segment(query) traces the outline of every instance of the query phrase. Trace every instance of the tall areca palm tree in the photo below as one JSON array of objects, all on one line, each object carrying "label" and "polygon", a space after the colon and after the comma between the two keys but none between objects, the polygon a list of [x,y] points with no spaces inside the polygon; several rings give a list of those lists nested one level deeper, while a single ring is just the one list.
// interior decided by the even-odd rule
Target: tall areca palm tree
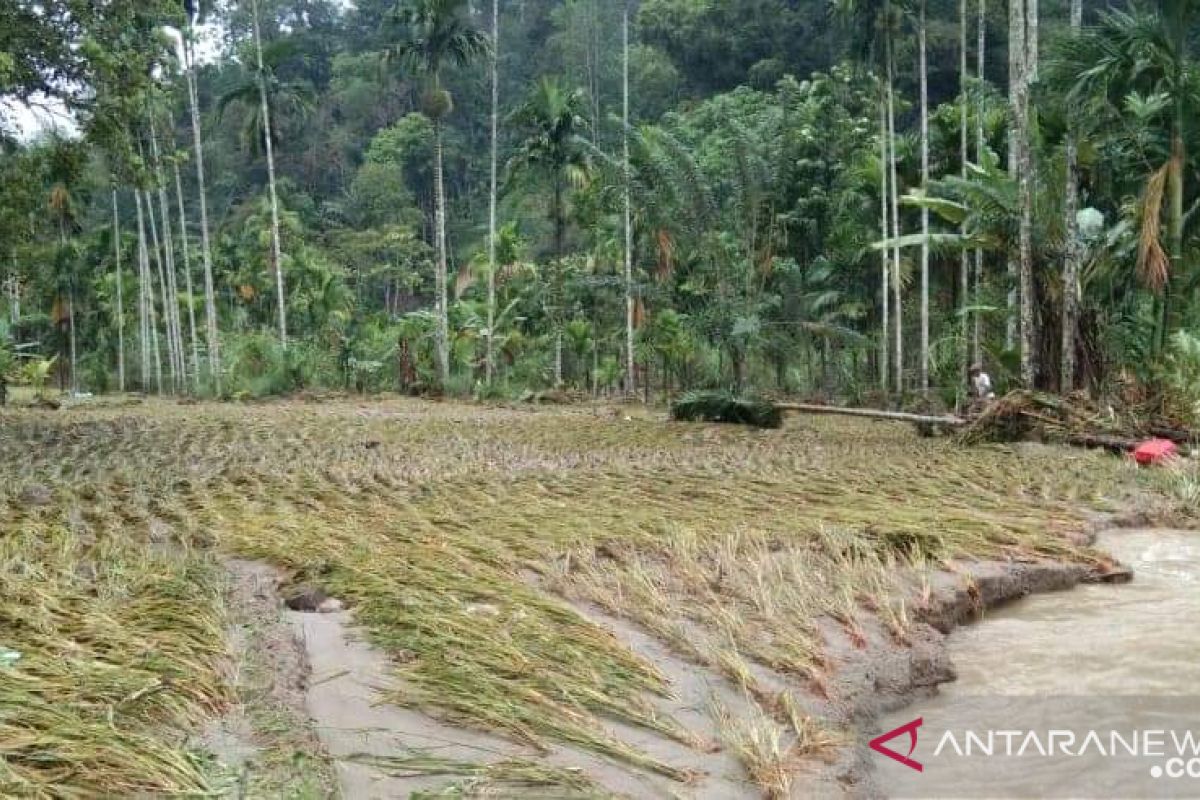
[{"label": "tall areca palm tree", "polygon": [[[895,40],[900,21],[899,8],[895,0],[832,0],[834,10],[842,15],[860,59],[881,68],[885,78],[881,100],[881,179],[883,238],[896,243],[889,250],[884,248],[882,259],[882,353],[880,361],[883,383],[886,390],[889,358],[894,357],[894,377],[897,392],[903,392],[903,329],[900,242],[899,196],[895,122]],[[888,321],[894,322],[894,333],[889,334]],[[888,352],[890,334],[894,355]],[[890,314],[890,303],[894,303],[894,314]]]},{"label": "tall areca palm tree", "polygon": [[468,0],[404,0],[395,10],[395,18],[403,26],[404,38],[388,49],[388,61],[398,62],[425,76],[428,82],[422,109],[434,125],[435,220],[437,261],[436,276],[437,311],[437,348],[439,375],[443,389],[449,382],[449,347],[447,283],[446,205],[443,163],[443,121],[453,109],[452,97],[442,84],[442,71],[448,65],[465,66],[486,54],[490,46],[485,35],[471,27],[467,19]]},{"label": "tall areca palm tree", "polygon": [[494,373],[494,336],[496,297],[496,271],[497,267],[496,252],[498,185],[498,134],[499,112],[499,0],[492,1],[491,100],[491,132],[488,259],[486,370],[487,385],[491,385]]},{"label": "tall areca palm tree", "polygon": [[[920,346],[920,383],[922,395],[927,395],[929,390],[929,261],[930,256],[929,241],[929,209],[923,206],[921,210],[922,239],[921,250]],[[920,102],[921,176],[922,186],[927,186],[930,178],[929,153],[929,129],[926,6],[926,0],[919,0],[918,17],[918,31]]]},{"label": "tall areca palm tree", "polygon": [[634,325],[635,307],[633,289],[633,232],[632,209],[632,176],[630,158],[630,89],[629,76],[630,54],[630,4],[627,0],[623,6],[622,27],[623,46],[622,67],[623,93],[623,115],[622,122],[624,202],[624,268],[626,355],[626,390],[629,395],[636,397],[634,358]]},{"label": "tall areca palm tree", "polygon": [[[968,60],[968,0],[959,0],[959,51],[960,63],[959,67],[960,119],[960,175],[966,177],[969,158],[969,137]],[[969,253],[964,249],[960,255],[960,269],[959,282],[960,288],[961,340],[961,374],[965,377],[968,371],[970,355],[968,334],[969,330]]]},{"label": "tall areca palm tree", "polygon": [[216,307],[214,277],[207,204],[204,158],[196,74],[195,43],[195,26],[199,17],[198,10],[200,4],[192,0],[184,0],[187,24],[183,39],[184,74],[188,97],[199,198],[203,276],[205,299],[206,340],[209,369],[214,389],[219,395],[221,386],[221,368],[219,330]]},{"label": "tall areca palm tree", "polygon": [[[977,31],[976,74],[980,89],[976,109],[976,162],[982,164],[986,147],[984,128],[984,93],[982,88],[986,79],[986,39],[987,27],[986,0],[978,0],[977,11]],[[982,248],[977,248],[974,253],[975,259],[974,268],[972,301],[978,307],[980,300],[984,262]],[[982,316],[977,310],[973,315],[971,359],[975,362],[979,362],[982,355]]]},{"label": "tall areca palm tree", "polygon": [[[1063,270],[1063,289],[1060,388],[1063,393],[1073,392],[1076,367],[1075,355],[1078,318],[1080,283],[1079,275],[1080,263],[1080,250],[1078,242],[1078,205],[1079,193],[1077,140],[1074,132],[1075,124],[1070,121],[1066,145],[1066,183],[1064,209],[1066,240]],[[1071,0],[1070,18],[1072,35],[1079,35],[1082,27],[1082,0]]]},{"label": "tall areca palm tree", "polygon": [[[1018,181],[1020,172],[1021,104],[1020,94],[1025,64],[1025,0],[1008,0],[1009,35],[1008,40],[1009,96],[1008,167],[1010,174]],[[1010,285],[1007,297],[1007,307],[1005,347],[1011,351],[1017,343],[1018,265],[1019,255],[1011,251],[1007,258],[1007,269]]]},{"label": "tall areca palm tree", "polygon": [[546,77],[539,82],[526,102],[511,115],[511,121],[524,130],[526,135],[509,165],[512,174],[526,174],[544,178],[550,182],[552,191],[551,205],[549,211],[554,233],[553,253],[556,258],[565,256],[566,212],[566,194],[568,187],[586,183],[591,167],[590,150],[581,135],[588,128],[584,113],[587,107],[586,95],[582,89],[569,89],[559,77]]},{"label": "tall areca palm tree", "polygon": [[257,0],[251,0],[253,31],[257,68],[257,75],[260,99],[261,117],[268,172],[268,184],[271,208],[272,258],[275,273],[278,308],[278,324],[281,348],[287,348],[286,301],[282,262],[278,201],[277,197],[271,123],[265,76],[262,42]]},{"label": "tall areca palm tree", "polygon": [[[558,77],[547,77],[540,81],[527,101],[513,113],[511,120],[527,133],[509,164],[510,174],[546,180],[551,186],[550,220],[553,227],[553,255],[556,262],[564,259],[567,221],[566,193],[570,187],[583,185],[588,181],[591,171],[590,147],[581,134],[588,128],[584,114],[587,108],[587,99],[583,89],[569,89]],[[556,384],[561,383],[561,331],[556,336]]]},{"label": "tall areca palm tree", "polygon": [[261,145],[265,154],[271,215],[271,255],[277,295],[277,322],[281,346],[286,348],[287,340],[286,307],[286,292],[282,260],[282,249],[274,155],[274,148],[278,138],[278,131],[272,124],[272,111],[286,104],[304,114],[312,107],[313,92],[306,83],[284,82],[277,79],[275,71],[279,63],[291,55],[292,47],[287,41],[265,50],[262,41],[257,0],[250,0],[256,70],[246,75],[248,79],[224,94],[219,100],[218,115],[222,114],[231,103],[242,102],[248,109],[246,138],[253,152]]},{"label": "tall areca palm tree", "polygon": [[118,204],[118,193],[114,179],[111,192],[113,216],[113,226],[112,233],[114,252],[114,269],[116,276],[116,316],[118,340],[118,390],[123,393],[125,389],[125,360],[124,317],[120,238],[120,228]]}]

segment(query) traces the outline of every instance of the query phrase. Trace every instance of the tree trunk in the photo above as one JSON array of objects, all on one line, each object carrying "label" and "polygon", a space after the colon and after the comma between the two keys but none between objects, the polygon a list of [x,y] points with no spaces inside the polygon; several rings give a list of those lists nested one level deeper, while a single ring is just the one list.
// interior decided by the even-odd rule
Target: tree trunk
[{"label": "tree trunk", "polygon": [[20,322],[20,300],[21,296],[20,281],[17,268],[17,261],[15,249],[10,249],[11,271],[10,276],[4,284],[9,296],[10,303],[9,310],[10,324],[15,328]]},{"label": "tree trunk", "polygon": [[143,299],[145,311],[145,340],[149,345],[150,362],[147,366],[153,368],[154,379],[156,391],[161,394],[163,389],[161,355],[157,327],[157,315],[155,307],[153,278],[150,263],[150,244],[146,238],[145,230],[142,224],[143,206],[147,216],[151,215],[152,211],[147,192],[144,197],[141,190],[134,189],[138,196],[139,210],[139,234],[141,241]]},{"label": "tree trunk", "polygon": [[118,390],[123,393],[125,389],[125,359],[123,295],[120,242],[120,233],[117,190],[114,186],[112,190],[113,222],[114,261],[114,269],[116,277],[116,310],[118,341]]},{"label": "tree trunk", "polygon": [[626,370],[628,377],[628,391],[631,396],[636,397],[634,358],[634,316],[635,304],[633,290],[632,261],[633,257],[632,201],[629,129],[630,122],[629,115],[630,100],[629,79],[629,32],[630,16],[628,0],[626,0],[623,13],[623,154],[624,188],[624,279],[626,314]]},{"label": "tree trunk", "polygon": [[[920,370],[920,382],[922,395],[927,397],[929,390],[929,242],[929,209],[925,206],[921,207],[921,220],[923,240],[921,247]],[[919,56],[921,164],[922,189],[927,190],[929,183],[929,138],[926,27],[926,1],[921,0],[919,7],[918,38]]]},{"label": "tree trunk", "polygon": [[968,421],[953,415],[929,415],[856,408],[785,402],[775,404],[776,409],[786,411],[819,415],[837,415],[921,424],[940,425],[950,427],[964,427]]},{"label": "tree trunk", "polygon": [[[434,129],[435,217],[437,261],[436,276],[437,331],[436,340],[440,387],[442,391],[446,391],[449,381],[449,340],[448,319],[446,229],[445,196],[443,169],[443,131],[440,119],[434,119]],[[438,85],[437,77],[433,82]]]},{"label": "tree trunk", "polygon": [[556,326],[555,339],[554,383],[554,388],[562,387],[563,381],[563,335],[561,327],[561,322]]},{"label": "tree trunk", "polygon": [[77,367],[77,341],[75,323],[74,299],[75,289],[73,275],[70,280],[68,294],[69,351],[71,378],[71,391],[73,396],[78,394]]},{"label": "tree trunk", "polygon": [[[885,34],[887,65],[888,125],[889,160],[892,225],[893,239],[898,241],[901,232],[899,217],[897,157],[896,152],[894,72],[894,51],[890,25],[890,3],[885,2],[885,13],[888,19],[889,30]],[[892,286],[894,301],[894,362],[895,388],[898,395],[903,395],[904,390],[903,371],[903,320],[900,248],[898,244],[893,248],[892,261]]]},{"label": "tree trunk", "polygon": [[187,306],[189,322],[189,333],[191,356],[191,370],[194,388],[198,390],[200,377],[199,366],[199,356],[192,275],[184,198],[179,168],[177,162],[173,167],[177,199],[181,243],[184,266],[185,288],[187,296]]},{"label": "tree trunk", "polygon": [[1039,66],[1039,0],[1026,0],[1025,20],[1026,28],[1025,40],[1026,52],[1026,64],[1024,81],[1027,86],[1037,79]]},{"label": "tree trunk", "polygon": [[[160,297],[163,308],[163,323],[165,327],[168,361],[173,392],[178,389],[178,375],[176,371],[176,359],[173,350],[174,339],[171,333],[168,289],[165,274],[163,253],[161,249],[151,192],[147,189],[144,194],[144,199],[154,255],[154,260],[157,267]],[[151,313],[154,326],[154,340],[157,361],[158,345],[158,333],[156,311],[153,305],[153,294],[151,294]]]},{"label": "tree trunk", "polygon": [[562,270],[562,261],[565,256],[565,226],[566,228],[564,194],[561,174],[555,174],[554,179],[551,211],[554,234],[554,250],[555,258],[558,263],[557,269]]},{"label": "tree trunk", "polygon": [[147,300],[147,263],[148,259],[146,251],[144,217],[140,192],[135,186],[134,193],[136,206],[138,249],[137,258],[139,294],[138,298],[139,322],[139,340],[141,361],[140,380],[142,390],[146,391],[149,385],[150,365],[149,341],[150,337],[148,321],[149,315]]},{"label": "tree trunk", "polygon": [[186,387],[187,373],[183,352],[182,329],[179,314],[178,294],[174,253],[173,235],[171,231],[169,205],[166,181],[162,166],[155,128],[152,119],[150,125],[152,157],[156,174],[162,224],[162,235],[163,251],[166,257],[165,268],[166,279],[164,289],[169,301],[164,309],[170,345],[169,349],[173,356],[173,378],[177,384],[173,388],[178,391]]},{"label": "tree trunk", "polygon": [[[889,289],[890,277],[889,272],[891,267],[888,248],[881,248],[881,341],[879,363],[881,388],[886,395],[890,384],[889,357],[889,346],[890,298]],[[889,159],[887,115],[887,97],[886,90],[880,93],[880,168],[881,190],[881,227],[883,240],[888,240],[891,235],[889,217],[890,200],[889,193]]]},{"label": "tree trunk", "polygon": [[1175,87],[1171,147],[1171,164],[1168,174],[1169,207],[1168,230],[1170,270],[1163,288],[1163,310],[1160,341],[1158,347],[1160,353],[1165,351],[1173,323],[1172,310],[1172,282],[1184,278],[1184,173],[1187,162],[1185,127],[1186,119],[1184,100],[1184,73],[1188,39],[1188,29],[1183,18],[1184,3],[1176,3],[1176,16],[1172,21],[1173,47],[1176,57],[1174,62],[1176,72],[1173,82]]},{"label": "tree trunk", "polygon": [[496,297],[496,246],[497,224],[498,170],[498,124],[499,102],[499,0],[492,0],[492,32],[491,99],[492,103],[491,118],[491,143],[488,252],[489,260],[487,307],[487,321],[488,331],[486,343],[486,383],[491,386],[494,375],[494,336]]},{"label": "tree trunk", "polygon": [[[1076,343],[1080,294],[1079,270],[1081,257],[1078,224],[1079,197],[1078,174],[1078,152],[1073,123],[1068,119],[1069,127],[1066,145],[1066,183],[1064,205],[1066,243],[1063,273],[1063,292],[1060,389],[1064,394],[1073,391],[1076,371]],[[1072,36],[1078,36],[1082,26],[1082,0],[1072,0],[1070,14]]]},{"label": "tree trunk", "polygon": [[1018,86],[1018,139],[1021,211],[1020,230],[1020,307],[1021,373],[1024,386],[1034,388],[1037,372],[1036,343],[1032,240],[1033,230],[1033,182],[1035,178],[1033,173],[1029,99],[1029,85],[1037,70],[1037,0],[1029,0],[1028,8],[1031,19],[1027,19],[1026,54]]},{"label": "tree trunk", "polygon": [[[1026,55],[1024,9],[1026,0],[1009,0],[1009,91],[1010,117],[1008,151],[1008,172],[1015,181],[1020,181],[1021,125],[1021,85],[1024,78],[1025,59]],[[1007,257],[1007,270],[1009,282],[1006,323],[1005,348],[1011,352],[1017,345],[1017,320],[1019,252],[1014,253],[1010,247]]]},{"label": "tree trunk", "polygon": [[204,272],[206,342],[209,373],[213,383],[213,389],[219,395],[221,391],[221,369],[220,346],[210,241],[202,140],[197,87],[195,77],[195,63],[191,40],[194,32],[189,28],[184,50],[188,61],[185,78],[187,83],[198,187],[201,231],[202,257]]},{"label": "tree trunk", "polygon": [[286,297],[282,263],[278,200],[277,196],[271,125],[265,77],[257,0],[251,0],[253,29],[258,72],[258,85],[260,97],[262,124],[268,173],[268,183],[271,217],[271,226],[272,260],[276,280],[278,327],[281,346],[287,348]]},{"label": "tree trunk", "polygon": [[[986,0],[978,0],[976,71],[979,89],[979,101],[976,108],[976,158],[979,163],[983,163],[986,144],[984,125],[984,93],[986,61],[985,56],[986,34]],[[982,315],[977,310],[973,315],[972,354],[973,361],[979,364],[982,360]],[[980,305],[984,265],[984,256],[982,248],[975,248],[975,267],[973,300],[976,306]]]},{"label": "tree trunk", "polygon": [[[961,99],[960,128],[960,174],[965,181],[967,175],[967,165],[969,158],[969,148],[968,43],[968,9],[967,0],[960,0],[959,12],[960,30],[960,93]],[[968,308],[970,304],[970,256],[965,248],[960,254],[960,268],[959,272],[961,357],[959,381],[961,386],[966,385],[970,363],[969,318]],[[965,234],[965,225],[962,230]]]}]

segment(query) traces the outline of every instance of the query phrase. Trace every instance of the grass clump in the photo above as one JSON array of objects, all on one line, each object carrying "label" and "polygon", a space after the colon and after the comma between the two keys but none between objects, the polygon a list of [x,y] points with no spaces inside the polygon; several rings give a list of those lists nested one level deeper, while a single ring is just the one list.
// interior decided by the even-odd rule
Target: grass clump
[{"label": "grass clump", "polygon": [[695,391],[687,393],[671,406],[671,418],[677,421],[702,421],[748,425],[756,427],[774,429],[782,427],[783,421],[782,413],[773,403],[759,398],[738,396],[728,391]]}]

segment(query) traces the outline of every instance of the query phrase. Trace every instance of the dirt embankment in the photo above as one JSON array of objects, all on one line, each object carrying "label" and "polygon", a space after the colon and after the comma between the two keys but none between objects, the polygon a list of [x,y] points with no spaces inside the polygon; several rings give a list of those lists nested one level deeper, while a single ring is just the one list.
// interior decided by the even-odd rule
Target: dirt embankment
[{"label": "dirt embankment", "polygon": [[[876,719],[935,691],[937,686],[956,679],[955,668],[948,654],[947,635],[957,627],[979,620],[985,611],[1031,594],[1066,590],[1089,580],[1128,580],[1132,574],[1120,568],[1104,573],[1082,564],[1047,560],[1022,562],[972,562],[952,565],[952,570],[937,573],[912,610],[916,621],[905,641],[899,641],[878,622],[868,626],[866,642],[852,643],[840,628],[830,625],[825,631],[831,669],[828,700],[819,702],[815,711],[835,723],[851,727],[863,734],[875,732]],[[874,755],[866,745],[870,736],[860,734],[855,742],[833,753],[827,761],[809,763],[811,796],[885,797],[885,793],[874,779]],[[1079,544],[1090,545],[1103,529],[1135,527],[1146,522],[1144,513],[1099,518],[1077,538]]]}]

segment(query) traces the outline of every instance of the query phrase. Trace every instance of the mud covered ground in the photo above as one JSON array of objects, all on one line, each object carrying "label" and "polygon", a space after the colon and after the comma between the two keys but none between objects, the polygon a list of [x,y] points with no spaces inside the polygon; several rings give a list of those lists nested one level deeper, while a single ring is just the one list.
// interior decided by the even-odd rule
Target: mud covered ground
[{"label": "mud covered ground", "polygon": [[[644,409],[482,407],[401,399],[214,405],[129,400],[58,411],[0,411],[2,482],[0,646],[20,655],[0,666],[0,794],[217,792],[250,796],[400,797],[425,792],[503,796],[768,797],[874,794],[859,742],[873,715],[953,675],[940,633],[991,603],[1112,573],[1115,565],[1087,545],[1098,515],[1138,506],[1163,508],[1163,486],[1108,455],[1036,446],[959,447],[894,424],[794,418],[779,432],[671,422]],[[333,600],[301,606],[331,612],[287,610],[284,601],[304,592]]]}]

